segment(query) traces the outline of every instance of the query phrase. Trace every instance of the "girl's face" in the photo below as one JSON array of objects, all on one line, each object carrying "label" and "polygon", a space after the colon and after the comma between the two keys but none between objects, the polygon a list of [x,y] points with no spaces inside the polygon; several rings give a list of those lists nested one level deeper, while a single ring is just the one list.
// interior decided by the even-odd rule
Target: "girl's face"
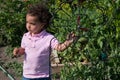
[{"label": "girl's face", "polygon": [[32,34],[36,34],[39,33],[43,30],[44,24],[39,22],[38,18],[36,16],[32,16],[29,14],[27,14],[26,17],[26,27],[28,31]]}]

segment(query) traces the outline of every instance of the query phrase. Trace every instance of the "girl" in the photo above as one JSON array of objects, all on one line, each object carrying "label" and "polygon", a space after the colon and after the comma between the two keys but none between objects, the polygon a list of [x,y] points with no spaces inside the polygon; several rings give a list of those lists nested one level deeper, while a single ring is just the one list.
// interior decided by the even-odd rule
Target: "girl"
[{"label": "girl", "polygon": [[23,54],[25,55],[24,59],[23,70],[23,80],[51,80],[50,73],[50,54],[52,49],[54,49],[58,51],[62,51],[66,49],[72,43],[75,38],[75,36],[72,32],[68,37],[68,38],[65,42],[61,43],[59,43],[57,39],[51,34],[46,31],[46,29],[49,25],[50,21],[52,17],[52,16],[49,11],[47,7],[44,5],[40,3],[35,5],[30,6],[30,7],[27,12],[26,17],[26,27],[28,31],[28,32],[24,34],[21,43],[21,47],[19,48],[15,48],[13,51],[14,56]]}]

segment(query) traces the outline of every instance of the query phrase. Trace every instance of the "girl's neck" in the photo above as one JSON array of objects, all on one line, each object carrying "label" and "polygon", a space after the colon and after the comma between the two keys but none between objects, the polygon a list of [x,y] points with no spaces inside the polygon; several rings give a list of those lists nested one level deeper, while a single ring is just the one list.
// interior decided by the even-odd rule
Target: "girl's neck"
[{"label": "girl's neck", "polygon": [[30,35],[33,36],[42,32],[44,29],[40,30],[42,31],[36,32],[34,33],[30,32]]}]

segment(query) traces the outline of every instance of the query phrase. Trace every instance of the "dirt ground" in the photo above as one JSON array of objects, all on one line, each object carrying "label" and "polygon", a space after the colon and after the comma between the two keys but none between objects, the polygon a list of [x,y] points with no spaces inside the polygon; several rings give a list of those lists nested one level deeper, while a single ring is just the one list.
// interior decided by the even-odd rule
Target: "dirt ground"
[{"label": "dirt ground", "polygon": [[[4,48],[0,48],[0,65],[2,65],[2,61],[7,60],[5,58],[6,58],[3,54]],[[0,70],[0,80],[9,80],[9,79],[1,69]],[[4,57],[4,60],[3,58]]]},{"label": "dirt ground", "polygon": [[12,69],[6,68],[6,66],[5,65],[9,62],[15,61],[16,60],[12,59],[6,55],[5,51],[6,47],[0,47],[0,66],[4,67],[2,68],[6,70],[8,74],[7,74],[0,69],[0,80],[10,80],[10,78],[8,76],[9,73],[14,79],[15,77],[15,80],[20,80],[20,77],[13,76],[14,73],[15,75],[15,71]]},{"label": "dirt ground", "polygon": [[[0,65],[6,70],[8,71],[7,72],[11,74],[12,77],[16,80],[21,80],[21,77],[17,77],[19,76],[15,75],[15,73],[14,69],[9,69],[8,67],[8,69],[3,65],[8,64],[6,63],[16,61],[22,63],[23,59],[23,57],[20,57],[16,59],[17,58],[13,59],[12,59],[6,55],[5,51],[6,47],[0,47]],[[10,80],[10,79],[0,68],[0,80]],[[52,66],[52,75],[58,73],[59,75],[60,69],[61,68],[54,66],[56,65]],[[58,77],[57,79],[53,79],[56,80],[60,80]]]},{"label": "dirt ground", "polygon": [[0,69],[0,80],[9,80],[8,76],[7,78],[6,76]]},{"label": "dirt ground", "polygon": [[[9,80],[9,79],[0,68],[0,80]],[[4,52],[3,48],[0,48],[0,64],[1,66],[2,64],[1,60],[2,62],[3,60],[2,61],[3,56],[3,50]]]}]

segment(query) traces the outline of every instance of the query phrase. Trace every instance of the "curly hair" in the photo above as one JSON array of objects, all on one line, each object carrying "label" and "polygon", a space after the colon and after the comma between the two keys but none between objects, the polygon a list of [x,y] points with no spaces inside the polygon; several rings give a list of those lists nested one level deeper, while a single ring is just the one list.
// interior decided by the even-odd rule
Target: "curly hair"
[{"label": "curly hair", "polygon": [[50,24],[50,21],[52,17],[51,12],[50,14],[48,7],[47,9],[47,5],[46,7],[44,3],[39,3],[37,4],[31,5],[28,9],[27,14],[31,14],[30,15],[38,17],[38,19],[41,23],[45,23],[45,26],[43,27],[47,28]]}]

